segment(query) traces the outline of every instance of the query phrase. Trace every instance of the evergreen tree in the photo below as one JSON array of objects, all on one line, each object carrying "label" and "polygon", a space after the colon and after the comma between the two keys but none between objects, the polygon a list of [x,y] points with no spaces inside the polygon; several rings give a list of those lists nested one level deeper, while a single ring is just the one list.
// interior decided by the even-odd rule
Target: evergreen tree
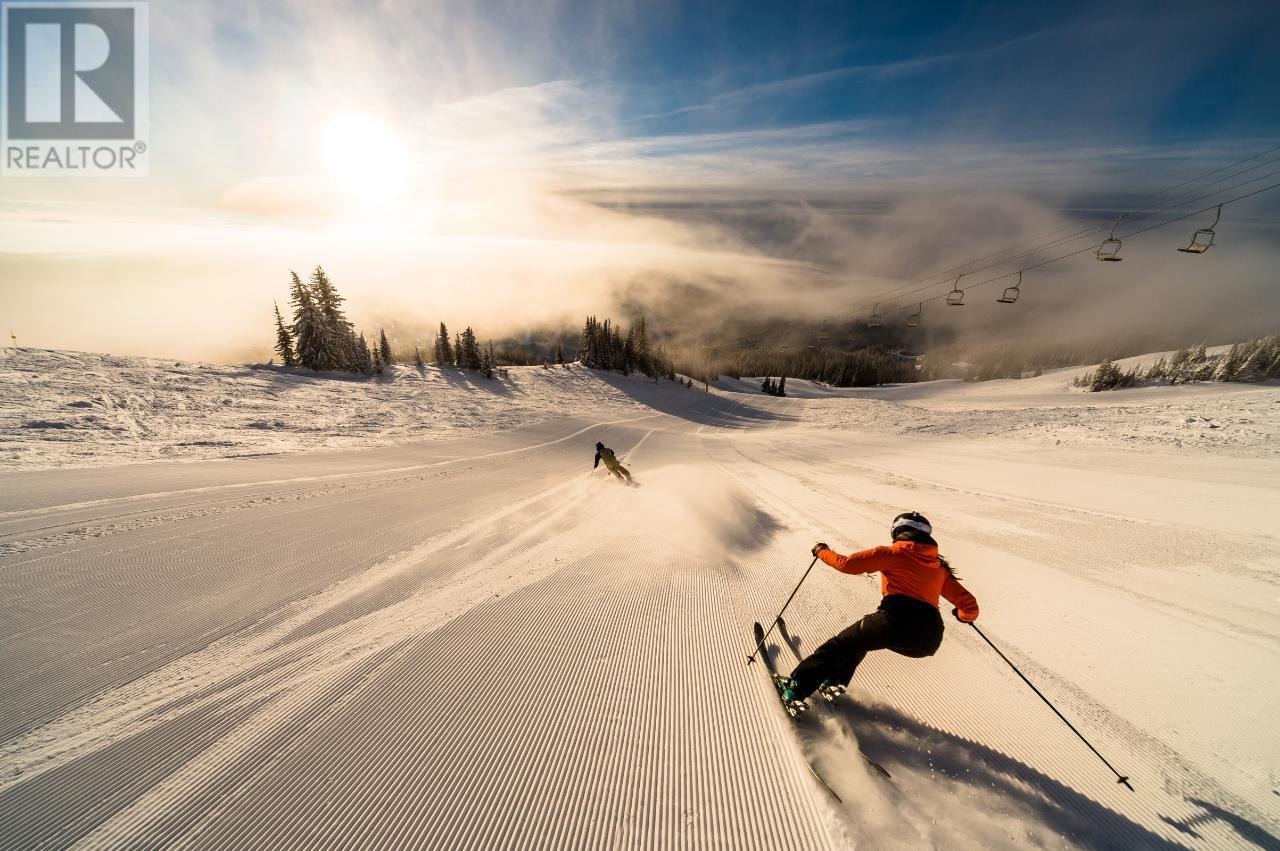
[{"label": "evergreen tree", "polygon": [[419,347],[415,346],[414,349],[414,363],[418,371],[423,371],[425,367],[425,363]]},{"label": "evergreen tree", "polygon": [[461,335],[455,334],[453,351],[454,357],[454,366],[458,368],[462,368],[465,362],[463,352],[463,348]]},{"label": "evergreen tree", "polygon": [[324,369],[323,339],[325,332],[323,314],[317,306],[309,289],[295,272],[291,272],[290,296],[293,307],[293,326],[292,330],[296,357],[299,364],[313,370]]},{"label": "evergreen tree", "polygon": [[445,323],[441,321],[435,345],[435,360],[438,365],[442,367],[454,365],[454,357],[449,335]]},{"label": "evergreen tree", "polygon": [[607,341],[609,356],[609,362],[608,369],[624,369],[624,343],[618,327],[606,319]]},{"label": "evergreen tree", "polygon": [[277,303],[274,308],[276,323],[276,330],[277,340],[274,350],[281,356],[283,365],[289,367],[296,365],[293,343],[293,338],[290,331],[285,327]]},{"label": "evergreen tree", "polygon": [[635,340],[634,333],[630,330],[623,345],[621,368],[624,375],[628,375],[636,365]]},{"label": "evergreen tree", "polygon": [[468,326],[462,333],[461,337],[462,361],[461,365],[466,369],[479,370],[482,365],[482,358],[478,342],[472,328]]},{"label": "evergreen tree", "polygon": [[588,316],[585,322],[578,349],[578,359],[586,368],[599,368],[596,347],[598,332],[596,316]]},{"label": "evergreen tree", "polygon": [[1214,373],[1214,379],[1218,381],[1234,381],[1237,372],[1244,362],[1247,356],[1241,344],[1237,343],[1232,345],[1226,356],[1221,360]]},{"label": "evergreen tree", "polygon": [[490,379],[494,379],[494,355],[491,341],[481,356],[480,369],[485,378]]},{"label": "evergreen tree", "polygon": [[654,372],[652,362],[645,318],[642,314],[631,329],[628,336],[631,342],[635,360],[635,364],[644,374],[652,376]]},{"label": "evergreen tree", "polygon": [[382,364],[391,365],[394,361],[390,345],[384,329],[380,329],[378,348]]},{"label": "evergreen tree", "polygon": [[1254,382],[1264,380],[1267,376],[1267,369],[1270,364],[1269,352],[1264,340],[1257,340],[1252,342],[1246,357],[1236,372],[1233,380],[1241,382]]},{"label": "evergreen tree", "polygon": [[557,365],[565,365],[564,354],[562,344],[558,339],[557,341],[555,355],[555,361]]},{"label": "evergreen tree", "polygon": [[362,332],[355,341],[355,350],[358,361],[357,365],[358,371],[366,375],[373,375],[374,368],[372,354],[365,337]]},{"label": "evergreen tree", "polygon": [[346,317],[341,307],[344,301],[320,265],[312,273],[310,281],[313,299],[322,316],[321,353],[322,369],[346,369],[352,371],[360,371],[353,327]]},{"label": "evergreen tree", "polygon": [[778,384],[777,389],[777,396],[782,397],[786,397],[785,387],[785,383],[786,377],[782,376]]},{"label": "evergreen tree", "polygon": [[1280,378],[1280,335],[1272,335],[1262,339],[1260,360],[1265,361],[1262,378]]}]

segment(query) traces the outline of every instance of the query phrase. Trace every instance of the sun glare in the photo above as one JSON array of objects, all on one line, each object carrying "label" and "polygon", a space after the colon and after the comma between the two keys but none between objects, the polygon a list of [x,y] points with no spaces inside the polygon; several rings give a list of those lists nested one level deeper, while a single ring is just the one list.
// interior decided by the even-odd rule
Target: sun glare
[{"label": "sun glare", "polygon": [[330,118],[324,130],[322,156],[325,169],[336,187],[350,197],[371,205],[390,203],[402,193],[409,178],[409,156],[400,139],[386,124],[374,117],[363,113],[342,113]]}]

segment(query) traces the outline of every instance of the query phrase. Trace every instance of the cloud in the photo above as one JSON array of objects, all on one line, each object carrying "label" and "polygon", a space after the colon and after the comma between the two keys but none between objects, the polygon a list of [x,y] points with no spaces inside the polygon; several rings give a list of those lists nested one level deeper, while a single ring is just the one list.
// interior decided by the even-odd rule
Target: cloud
[{"label": "cloud", "polygon": [[[472,322],[484,336],[643,306],[690,340],[750,318],[855,320],[883,293],[960,262],[1080,221],[1088,223],[1142,204],[1153,190],[1266,147],[1252,138],[1153,144],[1138,136],[1059,139],[1054,134],[1007,134],[1005,117],[1031,103],[1067,125],[1115,68],[1110,64],[1068,98],[1037,94],[1061,75],[1049,66],[1096,34],[1096,24],[1015,35],[969,51],[941,51],[740,85],[667,112],[629,112],[642,81],[610,79],[606,57],[627,45],[607,17],[583,21],[581,51],[599,58],[605,71],[555,76],[565,39],[531,37],[563,24],[559,4],[518,4],[505,22],[466,3],[381,4],[381,14],[356,17],[338,3],[198,3],[194,13],[156,8],[155,120],[163,132],[152,180],[127,186],[48,181],[0,186],[0,287],[24,338],[55,346],[217,358],[269,343],[270,303],[285,296],[289,270],[324,264],[342,289],[358,322]],[[1263,325],[1277,306],[1265,273],[1279,258],[1265,236],[1277,209],[1263,200],[1225,216],[1221,245],[1203,259],[1168,253],[1175,228],[1136,240],[1124,265],[1072,261],[1033,276],[1016,313],[977,303],[949,314],[929,309],[929,321],[970,331],[1083,336],[1153,325],[1212,338]],[[315,151],[326,115],[351,108],[371,112],[396,132],[412,155],[402,198],[380,209],[356,205],[324,175]],[[879,96],[920,77],[945,78],[949,109],[908,118],[884,110],[780,120],[760,103],[802,103],[854,85]],[[1150,73],[1107,110],[1128,110],[1157,86]],[[719,111],[735,114],[735,121],[670,123],[657,117]],[[56,301],[74,306],[62,316],[47,307]]]}]

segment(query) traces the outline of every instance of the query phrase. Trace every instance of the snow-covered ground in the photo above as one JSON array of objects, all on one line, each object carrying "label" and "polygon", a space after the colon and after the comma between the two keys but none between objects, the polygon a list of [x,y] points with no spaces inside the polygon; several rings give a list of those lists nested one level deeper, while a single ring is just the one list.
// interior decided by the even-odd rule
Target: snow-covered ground
[{"label": "snow-covered ground", "polygon": [[[1021,381],[836,391],[790,380],[784,400],[727,379],[709,392],[580,370],[514,370],[499,388],[428,370],[368,381],[27,350],[2,365],[4,471],[0,473],[0,807],[0,847],[598,847],[625,848],[1280,847],[1280,645],[1278,386],[1209,385],[1086,394],[1068,388],[1076,369]],[[890,517],[908,507],[931,516],[944,551],[982,603],[981,627],[1135,785],[1128,792],[972,631],[950,621],[942,651],[925,661],[872,653],[835,717],[817,711],[799,746],[758,666],[745,666],[751,621],[772,617],[809,562],[808,547],[821,538],[842,552],[884,542]],[[879,582],[816,569],[787,613],[804,651],[875,606]],[[615,448],[641,484],[628,488],[589,471],[596,439]],[[839,804],[809,776],[807,755],[843,800]],[[886,765],[891,781],[870,772],[854,747]],[[165,456],[189,463],[124,463]]]},{"label": "snow-covered ground", "polygon": [[232,457],[385,445],[417,439],[433,439],[506,429],[567,415],[635,411],[641,406],[631,397],[593,379],[583,369],[516,368],[500,379],[487,380],[472,372],[397,365],[386,375],[369,378],[278,367],[238,367],[86,353],[0,348],[0,469],[115,463],[146,460]]}]

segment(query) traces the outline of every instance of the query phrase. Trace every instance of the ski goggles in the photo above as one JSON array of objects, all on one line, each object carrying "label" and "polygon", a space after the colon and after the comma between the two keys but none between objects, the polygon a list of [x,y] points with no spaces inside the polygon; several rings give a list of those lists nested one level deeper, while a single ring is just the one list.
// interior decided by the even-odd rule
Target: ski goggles
[{"label": "ski goggles", "polygon": [[894,521],[891,528],[891,535],[895,534],[900,529],[905,527],[915,529],[931,536],[932,528],[930,524],[904,518],[899,518]]}]

